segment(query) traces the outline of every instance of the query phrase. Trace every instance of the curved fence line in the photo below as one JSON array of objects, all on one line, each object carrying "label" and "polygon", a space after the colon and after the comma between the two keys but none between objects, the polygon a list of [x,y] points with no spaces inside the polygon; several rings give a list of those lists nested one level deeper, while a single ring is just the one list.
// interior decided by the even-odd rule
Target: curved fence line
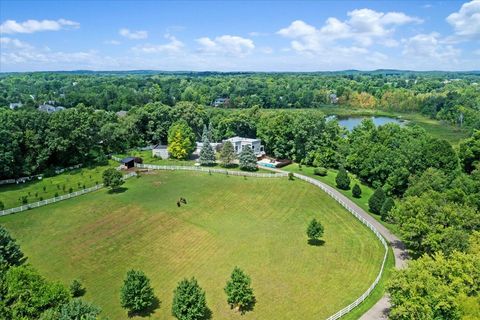
[{"label": "curved fence line", "polygon": [[[39,207],[44,206],[48,204],[54,203],[82,195],[88,193],[95,191],[103,187],[103,183],[91,187],[74,192],[60,196],[40,201],[4,210],[0,210],[0,216],[2,216],[14,213],[25,211],[30,209]],[[135,172],[130,173],[125,175],[123,177],[124,180],[137,175]]]},{"label": "curved fence line", "polygon": [[263,173],[249,172],[237,171],[222,169],[207,168],[190,166],[173,166],[161,165],[143,164],[135,163],[135,167],[139,168],[143,168],[157,170],[174,170],[195,171],[211,173],[219,173],[228,175],[239,176],[259,177],[260,178],[275,178],[284,177],[288,176],[288,173]]},{"label": "curved fence line", "polygon": [[374,289],[380,280],[383,273],[388,253],[388,245],[386,241],[380,233],[372,224],[359,214],[351,207],[340,198],[332,192],[321,183],[315,179],[311,178],[295,173],[294,176],[299,179],[305,181],[318,187],[328,194],[331,197],[344,207],[348,211],[370,229],[376,236],[384,246],[385,251],[381,267],[379,272],[375,280],[365,292],[358,298],[353,302],[344,308],[327,318],[327,320],[335,320],[340,318],[351,311],[365,300],[370,294]]}]

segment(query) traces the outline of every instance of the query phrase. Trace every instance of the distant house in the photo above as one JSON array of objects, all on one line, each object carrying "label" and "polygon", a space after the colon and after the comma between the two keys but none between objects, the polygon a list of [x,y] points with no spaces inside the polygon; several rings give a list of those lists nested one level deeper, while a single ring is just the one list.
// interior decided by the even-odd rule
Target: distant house
[{"label": "distant house", "polygon": [[333,93],[329,95],[331,105],[332,104],[337,104],[338,102],[338,98],[336,94]]},{"label": "distant house", "polygon": [[218,98],[214,100],[213,105],[214,107],[218,107],[222,105],[228,105],[230,100],[227,98]]},{"label": "distant house", "polygon": [[119,117],[125,117],[127,115],[127,111],[122,110],[117,112],[116,111],[116,115]]},{"label": "distant house", "polygon": [[20,108],[24,105],[20,102],[16,102],[18,103],[10,103],[9,108],[12,110],[14,110],[18,108]]},{"label": "distant house", "polygon": [[168,146],[166,145],[156,144],[152,149],[152,156],[155,157],[163,159],[168,159],[169,157]]},{"label": "distant house", "polygon": [[126,157],[120,161],[127,169],[135,166],[135,163],[143,163],[143,161],[141,158],[137,157]]},{"label": "distant house", "polygon": [[42,112],[52,113],[64,110],[65,108],[62,106],[58,106],[56,107],[50,104],[41,104],[37,109]]},{"label": "distant house", "polygon": [[237,136],[238,137],[234,137],[224,140],[225,141],[229,141],[232,143],[234,147],[235,153],[240,154],[243,149],[245,148],[249,148],[253,149],[254,152],[257,157],[261,157],[261,156],[265,155],[264,148],[264,147],[261,143],[261,139],[255,139],[239,137]]}]

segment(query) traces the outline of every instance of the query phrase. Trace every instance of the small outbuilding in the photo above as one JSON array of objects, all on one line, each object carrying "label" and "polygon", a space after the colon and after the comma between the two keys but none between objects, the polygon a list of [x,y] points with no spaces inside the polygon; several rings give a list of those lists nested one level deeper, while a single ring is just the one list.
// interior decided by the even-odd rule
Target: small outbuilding
[{"label": "small outbuilding", "polygon": [[168,147],[167,145],[157,144],[152,149],[152,156],[155,157],[163,159],[168,159],[169,157]]},{"label": "small outbuilding", "polygon": [[120,161],[127,169],[131,168],[135,166],[135,163],[143,163],[143,161],[141,158],[137,157],[126,157]]}]

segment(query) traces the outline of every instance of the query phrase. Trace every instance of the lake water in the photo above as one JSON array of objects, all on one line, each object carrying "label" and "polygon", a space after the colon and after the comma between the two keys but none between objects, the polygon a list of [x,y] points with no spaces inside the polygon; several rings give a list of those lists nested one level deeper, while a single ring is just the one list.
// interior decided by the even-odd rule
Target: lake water
[{"label": "lake water", "polygon": [[359,125],[365,119],[371,119],[376,126],[380,126],[389,123],[395,123],[401,125],[405,124],[406,122],[405,120],[389,117],[382,116],[364,117],[366,116],[360,117],[345,117],[329,116],[328,119],[335,119],[335,117],[340,125],[346,128],[350,131],[355,127]]}]

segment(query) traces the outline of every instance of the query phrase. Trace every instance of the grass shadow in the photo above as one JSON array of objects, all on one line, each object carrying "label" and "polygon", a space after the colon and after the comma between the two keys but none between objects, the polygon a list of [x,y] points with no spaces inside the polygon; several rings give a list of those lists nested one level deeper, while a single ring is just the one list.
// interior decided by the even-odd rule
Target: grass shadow
[{"label": "grass shadow", "polygon": [[155,311],[157,309],[160,307],[160,300],[156,297],[155,296],[150,307],[144,309],[144,310],[133,312],[128,312],[128,316],[129,318],[138,316],[139,317],[150,317]]},{"label": "grass shadow", "polygon": [[320,239],[308,239],[308,241],[307,241],[309,245],[314,246],[323,246],[325,243],[325,241]]},{"label": "grass shadow", "polygon": [[125,187],[117,187],[119,188],[111,189],[107,192],[109,193],[107,194],[118,194],[123,193],[129,189]]}]

